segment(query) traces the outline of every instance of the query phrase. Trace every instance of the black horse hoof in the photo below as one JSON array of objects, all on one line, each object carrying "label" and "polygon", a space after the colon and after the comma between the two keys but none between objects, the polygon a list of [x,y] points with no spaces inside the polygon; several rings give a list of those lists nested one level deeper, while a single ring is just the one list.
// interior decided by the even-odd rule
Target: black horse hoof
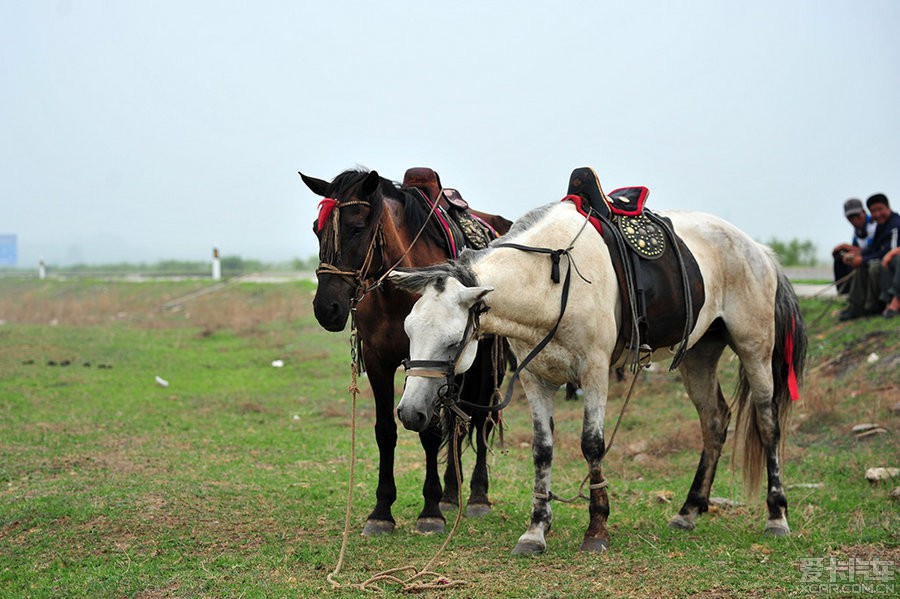
[{"label": "black horse hoof", "polygon": [[418,518],[416,525],[416,532],[424,534],[436,533],[440,534],[445,532],[445,522],[442,518],[427,517],[423,518]]},{"label": "black horse hoof", "polygon": [[609,549],[609,541],[599,538],[585,538],[580,548],[581,552],[593,552],[598,553],[606,551]]},{"label": "black horse hoof", "polygon": [[669,527],[673,529],[688,531],[691,531],[695,529],[695,523],[691,520],[679,514],[678,514],[669,521]]},{"label": "black horse hoof", "polygon": [[490,514],[492,509],[490,504],[467,504],[465,515],[471,518],[479,518]]},{"label": "black horse hoof", "polygon": [[439,509],[445,513],[452,512],[456,511],[459,507],[457,503],[453,502],[447,501],[442,500],[439,504]]},{"label": "black horse hoof", "polygon": [[366,523],[362,532],[362,536],[376,536],[386,534],[390,534],[394,531],[395,523],[387,520],[379,520],[369,519]]}]

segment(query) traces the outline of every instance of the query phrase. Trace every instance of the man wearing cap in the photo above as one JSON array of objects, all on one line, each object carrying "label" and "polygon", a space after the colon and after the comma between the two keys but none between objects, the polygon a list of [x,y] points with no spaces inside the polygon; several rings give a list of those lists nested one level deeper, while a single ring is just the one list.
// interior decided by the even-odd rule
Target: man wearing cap
[{"label": "man wearing cap", "polygon": [[887,198],[883,193],[871,195],[866,202],[872,219],[877,225],[872,237],[872,244],[858,253],[849,253],[844,256],[844,262],[855,269],[848,300],[848,308],[841,313],[839,319],[844,321],[881,312],[883,307],[882,290],[891,293],[890,289],[880,290],[883,266],[882,262],[890,251],[900,246],[900,214],[892,211]]},{"label": "man wearing cap", "polygon": [[852,197],[844,203],[844,215],[853,227],[853,236],[850,244],[840,244],[833,249],[834,267],[834,280],[838,282],[837,291],[841,295],[849,293],[851,282],[847,277],[853,272],[853,268],[843,259],[849,254],[860,253],[862,249],[867,248],[871,245],[877,223],[871,219],[864,209],[862,201]]}]

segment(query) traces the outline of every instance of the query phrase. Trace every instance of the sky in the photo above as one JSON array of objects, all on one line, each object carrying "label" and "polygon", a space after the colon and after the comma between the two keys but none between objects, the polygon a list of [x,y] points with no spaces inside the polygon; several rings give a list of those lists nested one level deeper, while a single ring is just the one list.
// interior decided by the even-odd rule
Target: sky
[{"label": "sky", "polygon": [[223,255],[277,262],[314,256],[318,247],[311,228],[319,199],[303,185],[296,171],[329,180],[347,168],[365,167],[397,181],[410,166],[431,166],[475,208],[515,219],[534,207],[561,199],[573,168],[593,166],[607,191],[632,184],[650,188],[649,208],[698,210],[724,217],[758,240],[812,240],[824,262],[833,246],[852,236],[841,207],[845,199],[883,192],[900,208],[900,2],[894,0],[541,2],[443,1],[188,1],[0,0],[0,233],[17,235],[19,265],[54,264],[208,260],[215,245]]}]

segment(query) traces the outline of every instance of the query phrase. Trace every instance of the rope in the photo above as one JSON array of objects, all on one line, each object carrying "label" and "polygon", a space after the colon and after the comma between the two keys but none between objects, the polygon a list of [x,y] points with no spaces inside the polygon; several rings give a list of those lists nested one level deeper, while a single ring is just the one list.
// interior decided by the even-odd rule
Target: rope
[{"label": "rope", "polygon": [[[465,433],[466,423],[460,419],[456,420],[452,443],[455,458],[458,495],[457,500],[459,507],[453,527],[436,553],[418,572],[414,566],[403,566],[383,571],[360,583],[349,583],[343,584],[336,580],[343,566],[349,539],[353,492],[355,481],[356,439],[356,407],[359,391],[358,384],[359,360],[357,349],[356,300],[351,305],[351,383],[348,389],[351,395],[351,443],[347,501],[344,527],[338,559],[334,569],[326,578],[333,589],[354,588],[359,590],[385,592],[375,583],[382,582],[400,584],[402,592],[418,592],[426,590],[462,587],[468,583],[463,580],[454,580],[432,571],[431,568],[444,552],[458,529],[462,514],[462,480],[459,450],[459,437],[461,430]],[[405,579],[399,578],[398,573],[412,571],[412,575]],[[433,576],[431,581],[420,580],[427,576]]]},{"label": "rope", "polygon": [[[632,376],[632,380],[617,419],[612,433],[604,451],[604,456],[608,454],[613,445],[618,430],[628,404],[634,391],[640,370],[636,370]],[[534,493],[534,497],[550,501],[555,500],[564,503],[573,503],[579,499],[591,500],[590,496],[584,494],[583,491],[585,485],[590,477],[590,473],[584,477],[581,483],[576,494],[572,497],[566,498],[555,495],[551,490],[546,493]],[[608,487],[608,481],[604,479],[600,482],[590,484],[588,488],[591,490],[600,489]]]},{"label": "rope", "polygon": [[[855,269],[853,271],[821,289],[812,296],[812,299],[816,299],[832,287],[836,287],[852,278],[856,271]],[[809,323],[809,326],[814,326],[829,312],[836,301],[838,296],[829,297],[824,309],[818,316]]]},{"label": "rope", "polygon": [[[363,582],[353,586],[361,590],[385,592],[383,588],[374,585],[379,582],[387,582],[401,585],[401,592],[407,592],[412,593],[427,590],[455,588],[465,586],[469,582],[462,580],[453,580],[447,577],[431,571],[431,567],[441,556],[457,531],[463,512],[461,468],[458,450],[459,445],[458,441],[461,429],[465,429],[466,425],[462,420],[457,418],[452,441],[456,460],[456,474],[458,493],[458,508],[456,518],[452,528],[444,542],[434,555],[418,572],[414,566],[403,566],[383,571]],[[399,578],[395,574],[412,570],[412,575],[405,579]],[[427,581],[420,580],[427,576],[432,576],[433,580]]]},{"label": "rope", "polygon": [[[429,201],[431,208],[427,217],[426,217],[422,226],[418,231],[409,245],[400,257],[371,285],[366,289],[364,293],[379,288],[383,282],[406,258],[427,227],[430,220],[437,208],[439,200],[435,200],[433,203]],[[369,273],[360,271],[360,276],[359,280],[361,285],[364,283],[364,279]],[[439,199],[443,191],[443,187],[439,192],[438,197]]]},{"label": "rope", "polygon": [[357,336],[356,307],[354,303],[351,307],[351,331],[350,335],[351,353],[351,384],[348,389],[351,395],[351,447],[348,483],[348,493],[344,527],[339,555],[335,568],[326,578],[335,590],[343,586],[334,579],[341,570],[344,560],[349,538],[353,491],[355,484],[356,422],[356,404],[359,391],[358,384],[358,361],[356,337]]}]

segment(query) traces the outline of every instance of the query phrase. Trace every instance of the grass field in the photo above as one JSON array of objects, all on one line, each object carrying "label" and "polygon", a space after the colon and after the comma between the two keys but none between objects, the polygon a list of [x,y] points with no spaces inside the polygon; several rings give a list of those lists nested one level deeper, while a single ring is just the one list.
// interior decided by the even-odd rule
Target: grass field
[{"label": "grass field", "polygon": [[[258,597],[360,596],[366,593],[348,587],[332,592],[326,578],[337,562],[346,505],[350,444],[349,350],[347,335],[322,332],[311,315],[312,284],[234,285],[178,303],[176,299],[209,287],[207,282],[149,283],[3,280],[0,286],[0,594],[4,597]],[[439,592],[446,597],[647,597],[812,596],[830,590],[841,596],[896,595],[900,549],[900,503],[889,496],[900,480],[871,486],[863,476],[870,466],[900,466],[900,418],[889,410],[900,398],[900,323],[878,319],[839,324],[832,314],[839,306],[811,300],[802,303],[811,328],[810,366],[801,401],[794,407],[784,466],[793,536],[779,539],[762,536],[766,511],[761,494],[745,495],[740,474],[729,469],[730,442],[712,493],[735,504],[711,510],[692,532],[670,530],[666,523],[682,503],[694,473],[700,447],[698,419],[675,374],[644,372],[607,461],[606,474],[610,484],[612,549],[604,554],[580,554],[578,548],[588,518],[586,503],[556,504],[546,555],[531,559],[508,555],[528,521],[532,478],[529,415],[521,397],[505,413],[505,446],[491,455],[493,514],[481,519],[465,519],[433,569],[461,586]],[[363,381],[359,403],[352,533],[340,582],[359,583],[385,568],[425,565],[445,538],[412,532],[421,501],[423,466],[417,435],[401,430],[398,451],[397,531],[391,536],[365,539],[358,534],[374,501],[376,462],[371,394]],[[585,469],[580,453],[581,404],[558,399],[554,492],[574,495]],[[889,432],[856,440],[849,428],[862,422],[878,422]],[[721,367],[726,395],[732,391],[737,362],[724,358]],[[609,415],[618,415],[626,383],[614,384]]]}]

